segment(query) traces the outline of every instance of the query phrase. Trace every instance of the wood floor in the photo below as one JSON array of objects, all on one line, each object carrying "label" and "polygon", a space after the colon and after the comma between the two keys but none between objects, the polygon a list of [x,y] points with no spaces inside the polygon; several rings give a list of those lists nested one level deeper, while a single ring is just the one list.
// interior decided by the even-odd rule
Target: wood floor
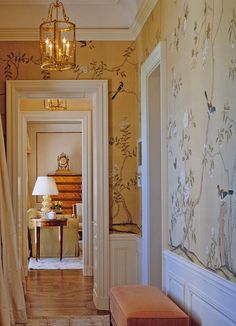
[{"label": "wood floor", "polygon": [[93,315],[100,314],[98,315],[108,314],[108,311],[100,311],[95,308],[92,297],[93,283],[93,277],[87,277],[82,275],[82,270],[30,270],[27,280],[26,287],[26,291],[27,313],[29,318],[42,317],[76,316],[89,315]]}]

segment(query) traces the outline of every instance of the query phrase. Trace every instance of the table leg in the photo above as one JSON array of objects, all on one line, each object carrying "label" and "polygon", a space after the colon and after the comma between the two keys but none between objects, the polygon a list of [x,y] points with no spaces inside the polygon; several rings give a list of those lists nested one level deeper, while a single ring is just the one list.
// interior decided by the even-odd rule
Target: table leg
[{"label": "table leg", "polygon": [[35,250],[36,256],[36,260],[37,262],[39,258],[40,260],[40,227],[36,226],[35,229]]},{"label": "table leg", "polygon": [[62,260],[63,246],[63,228],[62,224],[59,228],[59,239],[60,253],[60,261]]}]

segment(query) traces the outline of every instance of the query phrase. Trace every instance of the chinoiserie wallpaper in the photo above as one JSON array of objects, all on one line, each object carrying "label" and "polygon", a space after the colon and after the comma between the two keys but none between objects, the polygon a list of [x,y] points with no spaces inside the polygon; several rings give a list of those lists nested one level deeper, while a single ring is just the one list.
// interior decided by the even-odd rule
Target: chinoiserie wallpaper
[{"label": "chinoiserie wallpaper", "polygon": [[[168,98],[169,120],[168,132],[169,138],[169,163],[168,168],[169,180],[169,240],[170,248],[176,252],[232,281],[236,282],[236,153],[235,149],[236,135],[236,50],[234,46],[236,39],[236,0],[190,0],[188,1],[163,1],[163,35],[167,38],[168,58]],[[169,21],[167,25],[167,16]]]},{"label": "chinoiserie wallpaper", "polygon": [[137,165],[136,160],[136,141],[140,134],[140,68],[142,64],[160,40],[166,41],[167,53],[167,87],[168,133],[169,219],[169,246],[171,250],[231,281],[236,282],[236,152],[235,148],[236,138],[236,0],[159,0],[135,42],[78,42],[77,65],[75,71],[59,73],[41,73],[39,63],[39,50],[37,42],[0,42],[0,97],[1,112],[5,114],[5,79],[109,79],[109,125],[110,225],[112,230],[140,233],[141,228],[140,195],[136,182]]},{"label": "chinoiserie wallpaper", "polygon": [[[166,41],[167,53],[167,68],[168,96],[167,100],[168,118],[168,140],[169,216],[169,246],[171,250],[231,281],[236,282],[236,145],[236,0],[161,0],[155,8],[143,30],[148,29],[151,34],[146,41],[142,41],[145,37],[141,34],[137,41],[137,49],[142,49],[137,58],[140,64],[159,41],[159,34],[161,29],[160,39]],[[160,29],[156,22],[156,18],[160,16]]]},{"label": "chinoiserie wallpaper", "polygon": [[40,67],[39,46],[39,42],[0,42],[0,111],[3,115],[4,125],[6,112],[5,103],[6,92],[5,87],[5,80],[10,79],[28,80],[43,79],[61,79],[65,80],[80,79],[107,79],[109,82],[109,152],[110,194],[110,226],[111,230],[140,233],[140,215],[137,203],[138,198],[137,193],[136,170],[136,142],[138,135],[138,109],[139,97],[137,93],[137,67],[136,46],[135,42],[95,42],[77,42],[77,66],[73,71],[48,73],[41,71]]}]

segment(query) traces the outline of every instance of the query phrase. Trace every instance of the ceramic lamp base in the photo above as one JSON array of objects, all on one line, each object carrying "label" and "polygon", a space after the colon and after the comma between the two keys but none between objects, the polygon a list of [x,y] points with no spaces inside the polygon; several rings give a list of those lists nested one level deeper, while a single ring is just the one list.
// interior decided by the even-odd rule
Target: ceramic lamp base
[{"label": "ceramic lamp base", "polygon": [[41,212],[46,215],[47,213],[51,211],[52,203],[51,197],[48,195],[47,195],[43,196],[43,198]]}]

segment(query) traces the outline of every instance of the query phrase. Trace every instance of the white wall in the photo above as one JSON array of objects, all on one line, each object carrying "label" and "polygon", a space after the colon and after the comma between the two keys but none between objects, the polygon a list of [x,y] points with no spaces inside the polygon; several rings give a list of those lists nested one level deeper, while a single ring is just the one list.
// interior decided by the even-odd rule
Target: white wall
[{"label": "white wall", "polygon": [[57,169],[57,156],[64,152],[69,156],[69,168],[74,172],[80,174],[82,173],[82,133],[74,132],[36,132],[36,153],[37,175],[46,175],[49,173],[54,173]]},{"label": "white wall", "polygon": [[[71,171],[78,174],[82,174],[82,124],[50,124],[35,124],[33,123],[28,125],[28,129],[30,153],[28,157],[29,170],[29,194],[31,195],[34,184],[37,176],[42,175],[46,175],[49,173],[54,173],[57,169],[57,156],[64,152],[69,156],[69,166]],[[35,205],[35,196],[31,196],[31,203]]]}]

